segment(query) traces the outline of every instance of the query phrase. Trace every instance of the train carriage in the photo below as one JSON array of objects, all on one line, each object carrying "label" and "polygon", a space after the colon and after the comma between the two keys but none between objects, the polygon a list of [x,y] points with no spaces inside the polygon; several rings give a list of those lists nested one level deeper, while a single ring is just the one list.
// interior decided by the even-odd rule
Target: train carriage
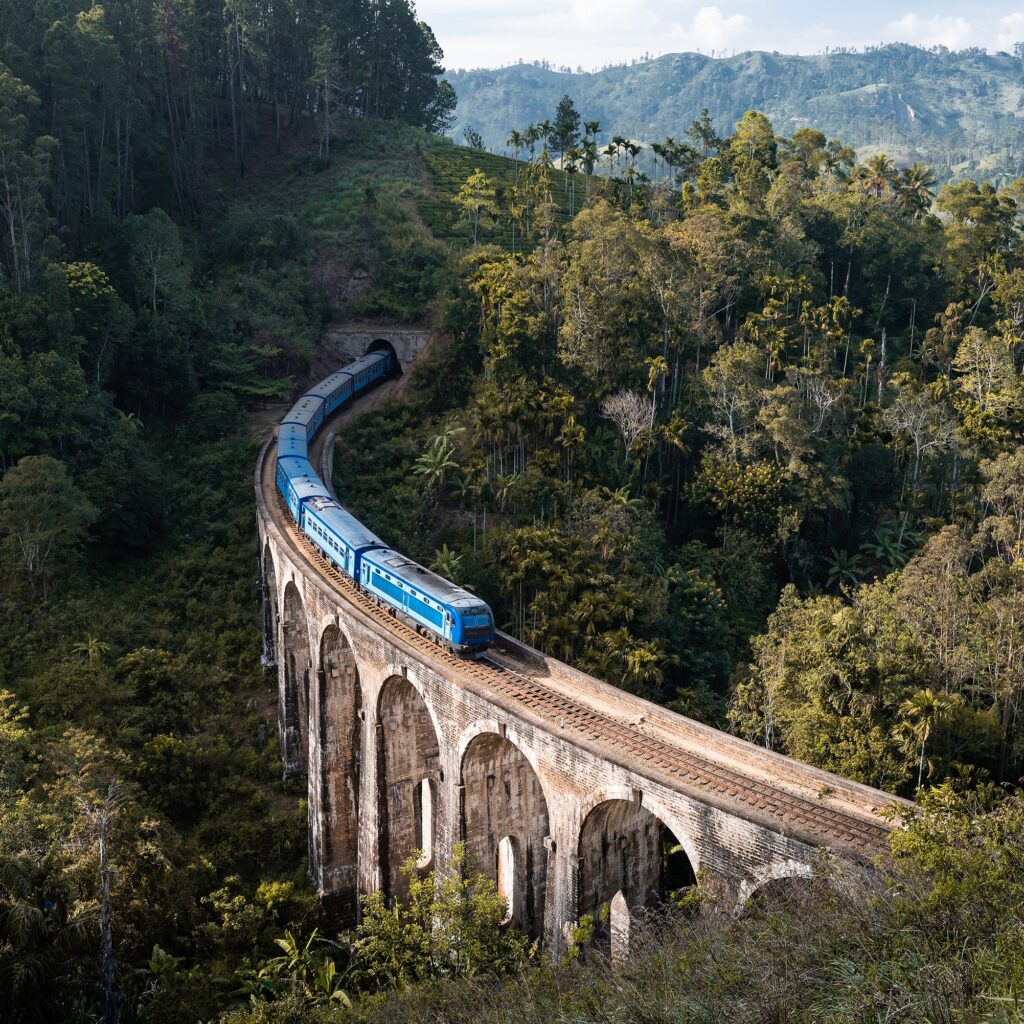
[{"label": "train carriage", "polygon": [[311,395],[304,395],[292,408],[284,420],[284,424],[296,424],[302,426],[306,432],[307,441],[312,439],[324,421],[326,404],[321,396]]},{"label": "train carriage", "polygon": [[285,458],[277,461],[277,484],[296,523],[301,523],[302,507],[305,502],[318,497],[330,499],[331,496],[307,459]]},{"label": "train carriage", "polygon": [[323,399],[326,404],[325,411],[325,416],[329,416],[341,406],[346,401],[351,398],[354,392],[354,378],[351,372],[344,370],[333,374],[308,391],[304,397],[317,397]]},{"label": "train carriage", "polygon": [[378,549],[365,553],[361,559],[359,581],[362,587],[461,654],[483,652],[493,640],[495,633],[492,615],[487,605],[468,592],[391,549]]},{"label": "train carriage", "polygon": [[278,459],[293,458],[308,459],[308,444],[305,427],[296,423],[283,423],[278,429],[277,452]]},{"label": "train carriage", "polygon": [[302,529],[334,564],[354,579],[358,579],[361,558],[367,551],[386,547],[385,543],[333,499],[314,498],[303,506]]},{"label": "train carriage", "polygon": [[358,393],[394,371],[396,367],[394,356],[390,353],[379,352],[368,355],[354,361],[346,366],[345,370],[353,375],[354,392]]},{"label": "train carriage", "polygon": [[388,547],[334,499],[308,459],[309,443],[330,413],[398,368],[393,352],[379,352],[357,359],[307,392],[290,411],[278,430],[276,482],[298,527],[322,553],[376,599],[426,635],[461,656],[478,657],[493,641],[496,634],[492,610],[480,599]]}]

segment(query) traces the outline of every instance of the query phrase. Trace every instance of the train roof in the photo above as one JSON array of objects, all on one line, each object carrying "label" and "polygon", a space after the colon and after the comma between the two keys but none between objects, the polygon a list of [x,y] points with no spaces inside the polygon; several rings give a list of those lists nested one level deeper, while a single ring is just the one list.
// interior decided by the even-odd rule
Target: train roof
[{"label": "train roof", "polygon": [[305,395],[295,404],[284,419],[283,424],[294,423],[308,425],[324,406],[324,400],[321,396]]},{"label": "train roof", "polygon": [[387,357],[389,353],[381,352],[375,352],[359,358],[350,363],[345,366],[344,371],[353,375],[365,368]]},{"label": "train roof", "polygon": [[309,504],[326,527],[333,532],[350,547],[356,550],[385,547],[385,543],[354,516],[335,501],[320,503],[314,500]]},{"label": "train roof", "polygon": [[278,457],[278,462],[283,469],[286,477],[301,499],[316,496],[322,496],[330,498],[329,492],[316,473],[308,459],[290,455]]},{"label": "train roof", "polygon": [[278,431],[277,450],[279,458],[297,457],[303,459],[307,457],[307,432],[304,426],[294,423],[285,423],[280,426]]},{"label": "train roof", "polygon": [[301,456],[295,455],[279,455],[277,459],[279,464],[284,464],[283,468],[289,477],[307,475],[312,476],[316,476],[315,470],[309,460],[305,455]]},{"label": "train roof", "polygon": [[438,601],[457,608],[487,607],[486,602],[460,587],[418,564],[399,552],[387,548],[370,552],[364,556],[364,560],[368,561],[389,574],[413,585]]},{"label": "train roof", "polygon": [[353,375],[347,370],[341,370],[327,377],[314,387],[309,389],[304,397],[314,396],[327,399],[335,389],[346,381],[351,379]]},{"label": "train roof", "polygon": [[318,497],[330,497],[323,483],[315,476],[308,476],[296,477],[289,477],[289,482],[300,502],[305,502]]}]

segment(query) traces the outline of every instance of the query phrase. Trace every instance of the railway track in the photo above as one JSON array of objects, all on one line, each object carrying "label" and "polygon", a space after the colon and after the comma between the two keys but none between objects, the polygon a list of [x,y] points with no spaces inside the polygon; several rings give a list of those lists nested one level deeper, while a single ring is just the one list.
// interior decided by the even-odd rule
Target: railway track
[{"label": "railway track", "polygon": [[[646,732],[629,722],[619,721],[531,675],[488,657],[475,662],[459,659],[388,612],[334,566],[295,525],[274,484],[272,446],[268,447],[261,473],[264,500],[277,525],[295,549],[341,597],[407,645],[436,663],[447,677],[462,677],[550,725],[553,730],[581,741],[586,747],[600,747],[609,760],[688,792],[698,798],[754,819],[778,832],[818,845],[843,847],[859,859],[868,859],[884,850],[889,829],[874,808],[865,808],[862,814],[854,814],[748,776]],[[515,653],[499,648],[502,660],[515,660]]]}]

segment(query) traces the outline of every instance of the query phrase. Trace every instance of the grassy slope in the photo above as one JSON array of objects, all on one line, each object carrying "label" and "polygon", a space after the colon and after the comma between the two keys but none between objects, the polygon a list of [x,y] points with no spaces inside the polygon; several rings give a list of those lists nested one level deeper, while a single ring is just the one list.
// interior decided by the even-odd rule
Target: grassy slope
[{"label": "grassy slope", "polygon": [[[293,214],[307,233],[317,279],[332,316],[359,315],[411,322],[426,320],[452,250],[464,246],[468,233],[451,201],[467,178],[479,168],[495,181],[503,209],[518,178],[514,159],[455,145],[450,139],[440,138],[406,126],[352,121],[343,123],[335,132],[329,165],[318,159],[318,134],[311,128],[292,142],[285,157],[261,154],[257,169],[237,195],[240,202],[264,215]],[[568,221],[572,205],[564,174],[552,171],[553,195],[561,222]],[[507,249],[511,248],[511,228],[506,217],[485,239]],[[575,208],[582,206],[583,180],[577,179]],[[369,277],[370,295],[364,294],[365,274]]]}]

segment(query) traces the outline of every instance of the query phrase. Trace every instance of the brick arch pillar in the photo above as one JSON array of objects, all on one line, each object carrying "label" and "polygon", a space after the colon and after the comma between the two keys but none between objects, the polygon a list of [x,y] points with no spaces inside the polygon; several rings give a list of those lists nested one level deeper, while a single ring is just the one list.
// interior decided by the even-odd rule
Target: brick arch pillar
[{"label": "brick arch pillar", "polygon": [[314,685],[311,689],[308,793],[310,860],[310,876],[323,899],[325,911],[332,922],[342,924],[354,923],[358,915],[358,848],[360,781],[363,760],[361,719],[362,697],[358,667],[349,639],[334,621],[321,632]]}]

